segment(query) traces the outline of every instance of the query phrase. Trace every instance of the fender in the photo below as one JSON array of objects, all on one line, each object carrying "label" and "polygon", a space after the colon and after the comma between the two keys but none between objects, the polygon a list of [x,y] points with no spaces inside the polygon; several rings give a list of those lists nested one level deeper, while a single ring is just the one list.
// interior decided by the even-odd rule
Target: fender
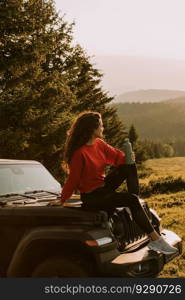
[{"label": "fender", "polygon": [[81,229],[71,227],[69,232],[69,226],[64,227],[58,226],[46,226],[44,227],[38,227],[35,229],[28,232],[22,239],[18,245],[15,251],[11,261],[9,265],[7,273],[7,277],[20,277],[29,276],[30,271],[42,260],[50,255],[54,254],[60,254],[60,255],[64,252],[74,251],[74,247],[71,249],[69,249],[70,245],[75,243],[75,252],[78,252],[77,248],[82,248],[87,252],[89,247],[84,243],[85,239],[89,239],[89,234]]}]

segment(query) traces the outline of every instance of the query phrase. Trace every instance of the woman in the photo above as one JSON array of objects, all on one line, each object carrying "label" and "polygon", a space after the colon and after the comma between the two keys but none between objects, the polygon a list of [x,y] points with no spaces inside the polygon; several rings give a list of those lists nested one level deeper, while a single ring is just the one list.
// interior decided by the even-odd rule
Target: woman
[{"label": "woman", "polygon": [[[162,253],[167,254],[175,253],[178,249],[168,244],[154,229],[147,215],[141,205],[137,195],[139,191],[137,177],[137,171],[135,165],[130,166],[125,164],[125,153],[111,146],[102,140],[103,134],[103,123],[100,113],[96,112],[84,112],[79,115],[69,131],[69,134],[65,146],[64,160],[69,170],[68,178],[64,185],[61,197],[61,201],[55,201],[50,204],[53,205],[62,205],[66,200],[70,198],[73,193],[78,190],[81,194],[82,207],[87,210],[92,210],[92,209],[109,211],[117,207],[129,207],[135,221],[143,231],[147,233],[151,240],[151,241],[148,245],[149,249],[162,252]],[[117,192],[116,190],[121,183],[127,178],[131,171],[133,175],[133,184],[128,185],[128,192]],[[114,171],[106,176],[105,175],[104,170],[107,165],[110,165],[116,167]]]}]

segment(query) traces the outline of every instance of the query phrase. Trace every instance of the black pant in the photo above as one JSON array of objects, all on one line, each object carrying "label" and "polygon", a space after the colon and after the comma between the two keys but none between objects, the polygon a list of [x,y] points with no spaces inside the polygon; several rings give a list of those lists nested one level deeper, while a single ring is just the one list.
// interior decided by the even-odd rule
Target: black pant
[{"label": "black pant", "polygon": [[[137,173],[136,164],[132,165],[121,165],[116,168],[105,177],[105,182],[104,186],[98,188],[89,193],[81,193],[82,208],[89,210],[104,210],[109,212],[117,207],[129,207],[132,213],[133,218],[142,230],[148,234],[154,231],[154,229],[150,221],[141,204],[137,195],[139,192],[139,187]],[[126,178],[127,182],[128,192],[117,192],[115,191]]]}]

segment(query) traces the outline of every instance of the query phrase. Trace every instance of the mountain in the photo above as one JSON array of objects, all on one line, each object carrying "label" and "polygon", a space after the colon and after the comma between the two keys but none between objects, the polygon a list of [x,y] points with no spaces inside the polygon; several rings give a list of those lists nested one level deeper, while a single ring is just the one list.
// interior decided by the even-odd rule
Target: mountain
[{"label": "mountain", "polygon": [[118,103],[112,104],[117,110],[119,118],[126,124],[128,129],[132,123],[138,132],[140,139],[148,138],[154,140],[172,140],[178,138],[185,138],[185,96],[178,98],[172,100],[154,103]]},{"label": "mountain", "polygon": [[185,96],[182,96],[174,99],[171,99],[164,102],[168,103],[174,103],[179,104],[177,103],[184,104],[185,104]]},{"label": "mountain", "polygon": [[142,90],[130,92],[125,93],[120,95],[113,100],[117,103],[131,102],[129,103],[138,102],[142,103],[147,102],[159,102],[171,99],[170,100],[178,98],[185,96],[185,91],[164,90],[159,90],[155,89],[157,90]]},{"label": "mountain", "polygon": [[110,96],[117,96],[121,94],[133,91],[144,90],[164,90],[181,91],[185,91],[185,61],[181,60],[170,59],[166,59],[151,57],[139,57],[119,55],[115,55],[103,56],[97,55],[93,57],[92,56],[91,60],[95,67],[101,71],[103,75],[102,82],[101,81],[102,86],[105,91],[109,92]]}]

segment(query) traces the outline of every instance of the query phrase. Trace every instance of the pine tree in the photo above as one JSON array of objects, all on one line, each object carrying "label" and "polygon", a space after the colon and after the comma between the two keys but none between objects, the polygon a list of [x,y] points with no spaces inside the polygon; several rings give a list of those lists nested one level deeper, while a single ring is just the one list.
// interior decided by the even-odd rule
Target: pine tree
[{"label": "pine tree", "polygon": [[101,112],[105,123],[105,135],[108,141],[119,148],[124,132],[124,127],[117,117],[116,110],[107,105],[113,100],[100,87],[102,74],[90,63],[90,59],[79,45],[72,46],[73,37],[72,32],[73,24],[67,24],[57,13],[52,0],[1,0],[0,5],[0,128],[0,157],[12,158],[36,159],[42,162],[59,178],[64,175],[60,170],[61,155],[68,128],[76,114],[85,110],[92,110]]},{"label": "pine tree", "polygon": [[56,13],[52,1],[46,1],[34,0],[30,1],[12,0],[7,1],[1,1],[0,6],[0,69],[1,73],[0,82],[0,153],[1,157],[22,158],[30,158],[39,160],[43,162],[48,166],[53,154],[57,152],[61,147],[64,142],[66,131],[71,119],[70,107],[75,99],[75,97],[66,83],[66,74],[57,66],[65,65],[65,61],[71,50],[70,44],[72,39],[71,32],[71,26],[62,21]]},{"label": "pine tree", "polygon": [[136,144],[138,137],[138,135],[135,128],[133,124],[130,126],[129,133],[129,137],[130,141],[134,147],[135,143]]}]

